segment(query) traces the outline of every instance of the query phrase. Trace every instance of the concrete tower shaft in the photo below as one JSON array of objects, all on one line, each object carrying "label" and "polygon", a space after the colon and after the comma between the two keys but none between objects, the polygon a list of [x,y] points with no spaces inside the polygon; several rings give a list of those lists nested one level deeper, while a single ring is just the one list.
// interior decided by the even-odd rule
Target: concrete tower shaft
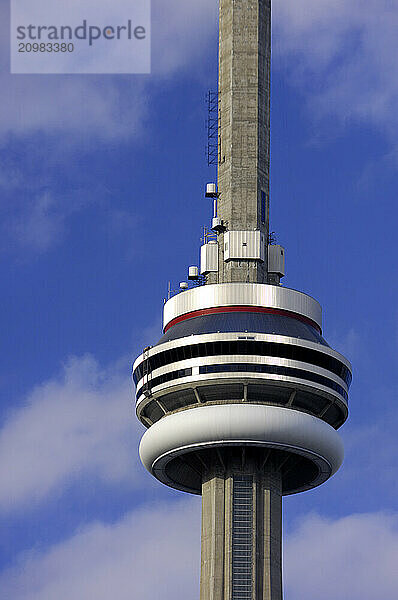
[{"label": "concrete tower shaft", "polygon": [[343,444],[337,431],[348,418],[348,394],[352,376],[350,363],[328,345],[322,335],[322,308],[313,297],[279,285],[284,273],[284,248],[269,241],[270,94],[271,28],[271,0],[220,0],[218,189],[214,183],[208,185],[205,194],[215,202],[211,233],[207,229],[201,249],[200,278],[197,266],[189,267],[189,279],[195,283],[182,282],[180,293],[170,294],[163,311],[163,335],[157,344],[146,348],[133,364],[132,374],[136,387],[136,416],[147,429],[140,443],[140,457],[147,470],[163,484],[178,490],[202,496],[202,546],[200,600],[282,600],[282,496],[316,488],[338,471],[343,459]]},{"label": "concrete tower shaft", "polygon": [[264,600],[282,600],[282,481],[281,472],[273,459],[256,461],[246,454],[240,455],[237,451],[226,454],[224,466],[215,459],[213,467],[204,475],[202,491],[202,536],[200,600],[245,600],[254,598]]},{"label": "concrete tower shaft", "polygon": [[[267,245],[269,226],[270,116],[271,15],[271,0],[220,0],[219,75],[219,114],[218,215],[224,222],[228,231],[261,231],[261,245]],[[264,260],[225,260],[224,231],[219,234],[219,266],[218,283],[235,282],[267,283],[267,254],[264,250]],[[215,283],[214,277],[208,282]]]}]

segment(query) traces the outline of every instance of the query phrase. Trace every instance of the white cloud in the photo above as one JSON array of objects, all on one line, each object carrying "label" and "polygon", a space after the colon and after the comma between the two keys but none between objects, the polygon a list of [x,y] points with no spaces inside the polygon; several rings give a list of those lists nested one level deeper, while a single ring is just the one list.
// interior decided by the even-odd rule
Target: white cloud
[{"label": "white cloud", "polygon": [[[299,4],[296,0],[282,0],[274,3],[275,26],[274,35],[275,66],[286,66],[290,77],[306,96],[313,117],[337,117],[341,122],[352,121],[371,123],[395,139],[398,134],[398,117],[395,109],[398,93],[398,74],[395,64],[398,6],[390,0],[305,0]],[[153,0],[152,44],[153,48],[153,75],[148,78],[137,77],[43,76],[10,76],[8,62],[8,30],[3,31],[3,59],[1,80],[2,94],[2,116],[0,120],[0,135],[4,140],[9,134],[24,135],[39,131],[77,136],[82,140],[89,138],[107,140],[127,139],[139,134],[148,115],[148,82],[156,80],[156,74],[168,78],[189,66],[192,73],[201,73],[208,57],[208,47],[217,29],[218,2],[207,0],[190,3],[185,0]],[[7,8],[4,2],[1,9],[3,28],[8,27]]]},{"label": "white cloud", "polygon": [[[0,185],[4,200],[0,200],[0,212],[7,214],[3,220],[1,248],[8,251],[20,248],[42,253],[60,240],[68,218],[77,205],[69,199],[61,198],[54,192],[42,195],[41,188],[51,189],[60,167],[76,160],[75,149],[92,151],[96,143],[116,143],[125,142],[144,135],[146,121],[149,117],[149,95],[160,85],[167,85],[168,81],[187,66],[195,64],[191,71],[193,77],[201,77],[206,67],[203,62],[208,53],[209,42],[217,27],[217,3],[212,0],[201,0],[192,4],[182,0],[153,0],[152,38],[153,52],[153,76],[115,76],[9,75],[9,19],[7,2],[0,2],[0,25],[3,34],[0,38],[0,86],[2,90],[0,118],[0,146],[7,148],[11,139],[29,142],[17,165],[12,153],[0,163]],[[21,203],[14,196],[5,200],[7,192],[12,193],[13,188],[31,189],[30,200],[24,192]],[[120,215],[116,207],[112,207],[110,217],[116,225],[122,221],[126,223],[126,214]],[[86,197],[93,191],[86,190]]]},{"label": "white cloud", "polygon": [[[80,600],[91,598],[106,600],[111,596],[121,600],[135,598],[142,600],[182,600],[198,596],[200,557],[200,499],[185,498],[179,502],[133,511],[114,524],[94,523],[85,527],[70,538],[44,551],[24,553],[14,567],[0,574],[0,586],[5,597],[15,600]],[[310,515],[287,536],[284,546],[285,560],[285,596],[291,600],[376,600],[395,600],[398,583],[398,516],[379,513],[353,515],[335,520]]]},{"label": "white cloud", "polygon": [[[95,217],[102,216],[102,224],[95,224],[106,229],[107,233],[120,239],[121,233],[134,231],[140,218],[130,210],[121,209],[113,200],[111,193],[107,187],[102,185],[70,189],[67,194],[56,185],[56,189],[52,189],[52,181],[58,174],[39,173],[28,182],[20,179],[21,173],[12,170],[10,178],[3,176],[0,168],[0,252],[6,255],[14,255],[23,261],[30,260],[62,243],[70,225],[71,219],[76,213],[89,209],[95,209]],[[25,194],[26,187],[30,187],[30,194]],[[38,157],[37,164],[42,163]]]},{"label": "white cloud", "polygon": [[352,515],[338,520],[330,520],[315,516],[307,518],[288,538],[285,550],[285,573],[287,597],[292,600],[350,600],[393,600],[397,597],[398,581],[398,571],[396,567],[398,560],[398,515],[375,514]]},{"label": "white cloud", "polygon": [[398,119],[396,108],[398,97],[398,74],[395,57],[396,53],[398,22],[398,5],[390,0],[309,0],[299,3],[295,0],[284,0],[274,4],[276,27],[274,37],[274,46],[277,66],[285,65],[291,79],[306,97],[312,116],[318,119],[334,117],[341,123],[354,122],[373,125],[384,132],[392,142],[397,143],[398,131]]},{"label": "white cloud", "polygon": [[[2,31],[0,46],[2,59],[0,63],[0,84],[2,91],[2,109],[0,117],[0,137],[4,143],[10,135],[24,136],[40,132],[53,135],[63,136],[62,143],[67,145],[76,139],[80,145],[88,140],[126,140],[142,133],[143,124],[148,115],[148,85],[154,80],[154,75],[146,77],[130,75],[126,77],[114,76],[22,76],[9,74],[9,24],[7,4],[3,2],[0,6],[0,24]],[[202,0],[193,4],[182,0],[153,0],[152,22],[153,72],[165,78],[171,77],[181,69],[206,56],[208,44],[217,27],[217,3],[212,0]],[[192,69],[193,74],[199,69]]]},{"label": "white cloud", "polygon": [[5,142],[10,135],[24,136],[42,132],[56,136],[63,136],[60,142],[64,150],[75,140],[80,144],[86,144],[89,139],[98,140],[124,140],[140,133],[142,125],[147,113],[145,93],[141,83],[126,82],[124,86],[119,85],[114,81],[87,76],[17,76],[1,75],[0,80],[2,91],[2,111],[0,121],[0,135]]},{"label": "white cloud", "polygon": [[22,248],[26,251],[38,253],[45,251],[50,247],[61,240],[64,232],[66,218],[83,207],[88,203],[84,202],[77,197],[61,198],[55,198],[51,193],[43,193],[36,196],[33,194],[29,200],[24,198],[22,202],[0,202],[0,213],[2,217],[1,231],[2,235],[1,247],[3,251],[8,252],[17,248]]},{"label": "white cloud", "polygon": [[58,210],[54,200],[49,194],[46,194],[34,200],[29,210],[24,213],[21,219],[14,222],[15,234],[16,238],[22,240],[26,246],[39,250],[44,250],[56,240],[60,235],[65,216]]},{"label": "white cloud", "polygon": [[133,391],[128,374],[127,360],[122,362],[123,368],[114,366],[108,370],[101,371],[93,357],[87,356],[81,359],[73,358],[68,361],[61,376],[36,387],[28,396],[24,404],[10,415],[0,432],[0,510],[5,511],[17,510],[41,502],[56,490],[60,494],[60,487],[74,482],[83,477],[92,476],[106,485],[137,485],[144,472],[138,465],[137,452],[138,439],[143,430],[135,418],[132,405]]},{"label": "white cloud", "polygon": [[113,598],[120,600],[172,600],[198,597],[199,582],[200,520],[200,501],[196,499],[186,499],[180,502],[158,506],[149,506],[145,510],[133,511],[115,524],[94,523],[86,527],[67,540],[41,553],[33,552],[23,555],[16,566],[0,575],[0,586],[3,597],[18,600],[85,600],[89,599],[106,600]]},{"label": "white cloud", "polygon": [[348,331],[340,335],[336,332],[332,333],[328,335],[328,342],[331,346],[334,349],[345,356],[351,362],[358,358],[363,346],[360,334],[354,328],[350,328]]},{"label": "white cloud", "polygon": [[88,76],[26,75],[11,75],[9,60],[9,8],[6,2],[0,2],[0,25],[2,34],[0,38],[0,84],[2,91],[2,109],[0,115],[0,139],[3,145],[8,143],[10,136],[30,136],[37,133],[43,133],[62,137],[59,145],[65,150],[75,139],[81,145],[90,139],[101,140],[126,139],[140,132],[146,113],[146,98],[141,81],[125,79],[123,87],[118,84],[118,78]]},{"label": "white cloud", "polygon": [[380,386],[371,391],[369,398],[365,398],[367,415],[375,415],[372,422],[363,413],[363,405],[354,405],[351,410],[353,414],[347,427],[347,431],[343,431],[346,458],[335,488],[343,498],[349,489],[348,500],[354,505],[360,503],[364,506],[395,506],[398,492],[398,482],[396,476],[396,464],[398,415],[395,408],[396,398],[396,390],[389,389],[385,386]]},{"label": "white cloud", "polygon": [[[205,60],[208,55],[208,46],[218,27],[218,0],[201,0],[194,2],[188,2],[184,0],[153,0],[153,26],[152,33],[154,62],[153,67],[154,72],[165,75],[176,72],[190,65],[195,64],[195,68],[191,72],[201,72]],[[217,61],[216,54],[212,60]],[[216,45],[213,50],[216,52]]]}]

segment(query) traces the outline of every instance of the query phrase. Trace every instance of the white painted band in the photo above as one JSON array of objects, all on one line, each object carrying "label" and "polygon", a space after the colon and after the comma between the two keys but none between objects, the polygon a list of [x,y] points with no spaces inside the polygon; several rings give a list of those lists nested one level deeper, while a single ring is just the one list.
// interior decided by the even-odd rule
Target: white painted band
[{"label": "white painted band", "polygon": [[316,322],[322,329],[322,310],[320,304],[313,298],[301,292],[280,286],[263,284],[247,283],[229,283],[199,286],[177,294],[167,301],[164,307],[164,327],[173,320],[185,314],[204,309],[227,306],[240,306],[274,308],[298,314]]},{"label": "white painted band", "polygon": [[179,455],[205,448],[236,445],[248,445],[272,447],[302,455],[316,463],[320,472],[318,478],[311,488],[325,481],[338,470],[342,463],[344,454],[343,444],[338,433],[327,423],[306,413],[291,409],[264,405],[244,404],[227,404],[223,405],[204,406],[175,413],[164,417],[148,429],[141,440],[140,455],[142,462],[148,471],[165,484],[191,491],[183,486],[174,485],[167,477],[166,468],[168,462]]}]

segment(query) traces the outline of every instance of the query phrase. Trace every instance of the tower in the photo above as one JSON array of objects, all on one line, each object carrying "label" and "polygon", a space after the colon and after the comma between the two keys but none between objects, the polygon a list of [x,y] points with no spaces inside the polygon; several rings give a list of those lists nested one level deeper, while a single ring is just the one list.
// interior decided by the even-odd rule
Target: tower
[{"label": "tower", "polygon": [[202,495],[202,544],[200,600],[282,600],[281,540],[282,536],[282,497],[319,486],[335,473],[343,461],[343,446],[337,431],[347,418],[351,368],[349,362],[329,346],[322,336],[322,317],[320,304],[308,295],[282,286],[279,281],[284,274],[284,248],[269,242],[269,179],[271,0],[220,0],[218,185],[207,185],[207,196],[213,197],[215,208],[211,229],[201,249],[201,278],[194,267],[188,270],[194,285],[183,284],[181,291],[169,298],[164,307],[164,335],[155,346],[146,348],[133,364],[133,377],[137,390],[137,416],[147,428],[140,445],[141,462],[159,481],[178,490]]}]

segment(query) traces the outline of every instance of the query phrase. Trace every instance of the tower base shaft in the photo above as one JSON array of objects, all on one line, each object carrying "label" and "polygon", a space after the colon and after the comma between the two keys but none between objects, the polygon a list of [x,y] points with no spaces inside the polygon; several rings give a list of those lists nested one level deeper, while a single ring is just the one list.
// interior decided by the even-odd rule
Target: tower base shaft
[{"label": "tower base shaft", "polygon": [[281,474],[270,458],[265,467],[252,461],[245,462],[244,449],[239,459],[235,451],[226,464],[222,465],[215,455],[213,464],[203,478],[202,495],[202,530],[201,579],[200,600],[282,600],[282,511]]}]

